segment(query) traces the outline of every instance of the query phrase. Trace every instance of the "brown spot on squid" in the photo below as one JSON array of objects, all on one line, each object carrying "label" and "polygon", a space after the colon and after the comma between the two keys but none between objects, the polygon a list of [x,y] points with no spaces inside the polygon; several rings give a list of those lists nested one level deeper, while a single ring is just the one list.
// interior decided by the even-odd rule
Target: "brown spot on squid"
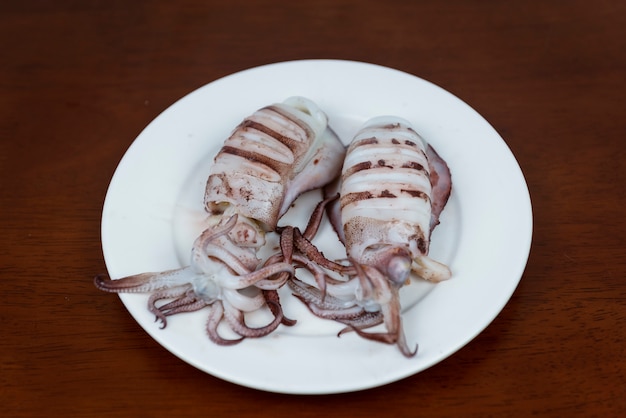
[{"label": "brown spot on squid", "polygon": [[383,190],[379,196],[379,197],[384,198],[396,198],[397,196],[390,192],[390,191],[386,189],[384,190]]}]

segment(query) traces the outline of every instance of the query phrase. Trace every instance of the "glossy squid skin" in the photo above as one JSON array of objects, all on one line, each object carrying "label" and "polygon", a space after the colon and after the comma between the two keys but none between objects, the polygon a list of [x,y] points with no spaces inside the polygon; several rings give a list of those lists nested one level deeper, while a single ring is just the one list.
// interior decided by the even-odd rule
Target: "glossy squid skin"
[{"label": "glossy squid skin", "polygon": [[430,179],[436,176],[439,182],[440,175],[431,173],[426,142],[414,131],[409,122],[395,117],[381,117],[369,120],[349,145],[343,168],[340,198],[341,222],[348,256],[357,263],[375,266],[385,272],[388,278],[398,284],[404,283],[412,269],[418,276],[428,280],[439,281],[449,278],[451,274],[447,266],[430,259],[428,255],[433,214],[433,186]]},{"label": "glossy squid skin", "polygon": [[[165,325],[167,316],[209,307],[207,334],[212,341],[224,345],[235,343],[246,337],[259,337],[269,334],[281,323],[291,324],[283,317],[276,292],[294,272],[294,267],[289,263],[279,260],[267,265],[257,258],[257,251],[265,245],[265,233],[275,230],[279,219],[301,193],[325,185],[339,175],[345,152],[344,146],[329,127],[326,115],[310,100],[300,97],[292,97],[283,102],[260,109],[242,121],[225,141],[214,161],[207,182],[204,201],[208,216],[206,230],[195,240],[189,266],[164,272],[142,273],[115,280],[102,276],[95,277],[94,283],[101,290],[118,293],[151,292],[148,309]],[[244,322],[244,314],[264,307],[268,307],[274,315],[274,320],[266,326],[259,328],[249,328]],[[240,338],[226,339],[219,335],[217,327],[223,319]],[[158,301],[172,299],[167,303],[157,306]]]},{"label": "glossy squid skin", "polygon": [[244,120],[226,141],[217,156],[206,186],[205,205],[210,213],[221,213],[229,206],[234,206],[238,213],[255,220],[267,230],[274,230],[279,219],[301,193],[323,186],[339,175],[345,152],[344,146],[328,126],[327,116],[312,101],[299,97],[293,97],[284,102],[262,108]]},{"label": "glossy squid skin", "polygon": [[[318,316],[339,321],[365,338],[397,345],[408,358],[417,352],[408,347],[401,324],[399,290],[408,280],[411,272],[424,279],[434,281],[447,280],[451,275],[450,268],[428,257],[430,234],[439,221],[439,215],[445,206],[451,192],[451,176],[445,161],[417,134],[408,121],[400,118],[387,116],[372,119],[365,124],[349,145],[343,167],[340,184],[333,186],[340,189],[340,202],[329,207],[329,217],[340,239],[344,243],[349,260],[355,271],[345,283],[333,282],[316,287],[294,280],[290,283],[294,293]],[[367,332],[363,330],[382,323],[386,326],[386,332]],[[329,187],[326,191],[327,197],[335,192]]]}]

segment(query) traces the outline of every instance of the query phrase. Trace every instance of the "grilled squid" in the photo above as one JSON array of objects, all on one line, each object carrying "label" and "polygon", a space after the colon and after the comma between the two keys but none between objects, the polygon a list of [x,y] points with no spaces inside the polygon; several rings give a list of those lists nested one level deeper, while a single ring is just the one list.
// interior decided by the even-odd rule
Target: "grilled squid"
[{"label": "grilled squid", "polygon": [[[276,230],[278,221],[301,193],[324,186],[339,175],[346,149],[328,125],[327,117],[314,102],[301,97],[292,97],[281,103],[264,107],[243,120],[225,141],[214,161],[206,185],[204,204],[208,214],[207,227],[194,242],[189,266],[164,272],[142,273],[114,280],[104,275],[97,276],[94,281],[97,288],[109,292],[151,293],[147,307],[165,327],[167,316],[208,308],[207,334],[212,341],[222,345],[237,343],[246,337],[261,337],[271,332],[281,324],[289,325],[294,323],[283,316],[277,291],[294,273],[293,264],[277,257],[270,264],[261,260],[256,255],[266,242],[266,234]],[[266,308],[273,314],[273,321],[262,327],[248,327],[244,314]],[[218,325],[225,321],[239,338],[223,338],[218,331]]]},{"label": "grilled squid", "polygon": [[431,229],[433,185],[430,178],[435,175],[440,178],[442,173],[431,173],[426,142],[413,130],[408,122],[399,119],[377,118],[369,122],[356,136],[349,147],[343,170],[340,202],[342,227],[348,256],[358,264],[374,265],[383,271],[391,281],[399,285],[403,284],[412,270],[419,276],[427,280],[440,281],[451,277],[448,267],[428,257]]},{"label": "grilled squid", "polygon": [[[293,279],[290,284],[292,291],[318,316],[339,321],[365,338],[397,345],[405,356],[413,356],[418,349],[409,349],[402,329],[399,290],[409,279],[411,273],[423,279],[436,282],[448,279],[452,275],[448,267],[428,256],[431,232],[439,222],[439,216],[450,195],[451,179],[448,167],[433,149],[417,134],[408,121],[395,117],[379,117],[368,121],[356,135],[348,148],[341,175],[340,198],[336,205],[330,206],[329,216],[341,240],[344,244],[350,265],[354,270],[346,282],[334,280],[327,276],[324,284],[315,286]],[[382,323],[386,326],[385,332],[370,332],[364,330]],[[326,261],[316,258],[329,269],[339,271]]]}]

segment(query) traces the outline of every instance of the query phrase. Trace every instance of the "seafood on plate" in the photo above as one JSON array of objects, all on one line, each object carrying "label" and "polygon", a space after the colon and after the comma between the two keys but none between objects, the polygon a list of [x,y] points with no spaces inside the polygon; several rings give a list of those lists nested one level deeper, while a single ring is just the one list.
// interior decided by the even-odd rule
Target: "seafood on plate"
[{"label": "seafood on plate", "polygon": [[[299,195],[309,190],[322,187],[339,175],[345,154],[345,147],[329,126],[326,114],[311,100],[301,97],[292,97],[282,102],[259,109],[240,123],[226,140],[214,160],[206,185],[204,203],[208,215],[206,228],[194,242],[189,265],[168,271],[141,273],[114,280],[105,275],[97,276],[94,280],[95,286],[104,291],[119,293],[150,293],[148,308],[165,327],[167,316],[208,308],[207,334],[213,342],[223,345],[234,344],[247,337],[259,337],[269,334],[281,324],[289,325],[294,322],[284,317],[277,291],[294,273],[293,264],[280,259],[270,263],[258,258],[259,251],[266,243],[266,233],[276,231],[278,222]],[[266,309],[274,316],[271,322],[261,327],[247,326],[245,319],[246,313]],[[224,321],[238,336],[234,338],[221,337],[217,326]]]},{"label": "seafood on plate", "polygon": [[[451,278],[451,271],[447,266],[428,256],[431,232],[439,222],[439,217],[450,195],[451,189],[451,175],[446,163],[406,120],[396,117],[385,116],[370,119],[354,137],[348,148],[340,180],[335,189],[339,188],[339,200],[328,206],[329,218],[346,249],[348,265],[337,268],[319,255],[311,258],[328,270],[340,272],[347,280],[337,279],[327,275],[318,275],[314,285],[293,277],[289,283],[292,291],[317,316],[338,321],[348,326],[342,332],[351,330],[368,339],[397,345],[402,353],[408,357],[415,355],[417,349],[409,349],[402,326],[399,293],[402,286],[410,280],[411,274],[428,281],[437,282]],[[384,323],[385,331],[377,332],[365,329]],[[334,194],[327,188],[327,196]]]}]

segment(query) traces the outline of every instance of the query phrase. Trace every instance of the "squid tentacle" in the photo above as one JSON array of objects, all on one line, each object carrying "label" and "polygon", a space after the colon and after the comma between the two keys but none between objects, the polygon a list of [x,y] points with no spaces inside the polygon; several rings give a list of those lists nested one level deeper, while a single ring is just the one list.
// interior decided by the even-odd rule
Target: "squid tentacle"
[{"label": "squid tentacle", "polygon": [[[280,234],[280,247],[281,251],[270,256],[263,264],[264,267],[270,265],[284,262],[292,265],[293,243],[293,226],[282,227]],[[283,286],[295,273],[287,272],[282,272],[272,277],[268,277],[255,283],[255,286],[263,290],[276,290]]]},{"label": "squid tentacle", "polygon": [[151,292],[167,288],[177,287],[188,283],[195,274],[190,267],[183,267],[185,268],[173,269],[161,272],[154,272],[142,273],[125,277],[117,280],[112,280],[107,274],[99,274],[94,279],[94,285],[99,289],[103,291],[115,293],[142,293]]},{"label": "squid tentacle", "polygon": [[283,273],[291,275],[295,274],[295,270],[292,264],[281,262],[277,262],[248,273],[244,275],[230,277],[226,280],[220,279],[220,283],[224,288],[231,289],[241,289],[252,286],[261,281],[269,279],[272,276]]},{"label": "squid tentacle", "polygon": [[386,332],[365,332],[362,327],[358,327],[351,325],[348,326],[361,337],[375,341],[397,345],[403,355],[407,357],[412,357],[416,355],[418,350],[417,344],[413,351],[408,346],[402,325],[398,288],[394,286],[390,286],[390,302],[381,305],[381,316],[387,330]]},{"label": "squid tentacle", "polygon": [[331,203],[338,200],[340,196],[338,192],[332,196],[326,197],[316,205],[316,207],[313,212],[302,235],[305,239],[309,240],[309,241],[313,239],[317,232],[321,223],[326,207]]},{"label": "squid tentacle", "polygon": [[338,309],[325,309],[321,307],[316,303],[307,303],[305,298],[297,294],[294,294],[297,298],[304,302],[308,309],[316,316],[325,319],[332,319],[340,322],[354,320],[362,316],[366,312],[361,306],[355,305],[348,308]]},{"label": "squid tentacle", "polygon": [[216,344],[226,346],[237,344],[243,341],[244,337],[233,339],[226,339],[221,336],[218,331],[218,327],[224,315],[224,308],[221,301],[217,301],[209,306],[209,313],[205,329],[206,329],[206,333],[210,340]]},{"label": "squid tentacle", "polygon": [[295,247],[309,258],[314,261],[322,267],[335,272],[342,274],[350,275],[355,273],[353,266],[348,266],[340,264],[326,258],[319,250],[316,246],[312,244],[310,240],[303,236],[301,232],[296,228],[294,231],[294,235]]},{"label": "squid tentacle", "polygon": [[[224,308],[224,318],[228,323],[232,330],[243,337],[258,338],[265,336],[274,331],[281,323],[283,318],[282,309],[276,311],[277,313],[269,324],[256,328],[249,327],[245,322],[245,317],[242,311],[239,310],[232,306],[227,300],[222,301]],[[267,304],[275,304],[275,302],[267,300]]]},{"label": "squid tentacle", "polygon": [[341,330],[337,335],[340,336],[351,331],[354,331],[355,328],[362,330],[373,327],[379,325],[383,323],[383,315],[381,311],[364,311],[361,315],[355,318],[345,319],[338,319],[338,323],[339,322],[347,326]]},{"label": "squid tentacle", "polygon": [[[209,306],[216,301],[208,301],[201,299],[196,298],[195,295],[191,295],[187,298],[182,298],[169,303],[165,305],[159,309],[163,316],[170,316],[181,313],[185,313],[194,312],[204,308],[204,307]],[[162,328],[166,327],[165,326],[165,321],[164,320]]]},{"label": "squid tentacle", "polygon": [[277,290],[262,290],[262,293],[267,303],[267,306],[271,312],[275,317],[282,314],[282,319],[281,323],[286,326],[294,326],[297,322],[297,320],[289,318],[285,316],[280,303],[280,299]]},{"label": "squid tentacle", "polygon": [[[161,321],[160,329],[167,327],[167,318],[169,310],[178,308],[179,306],[188,305],[192,302],[188,298],[188,292],[192,289],[191,285],[186,285],[180,287],[162,290],[151,294],[148,301],[148,310],[155,315],[155,321]],[[174,298],[175,300],[158,307],[156,305],[158,301],[165,299],[171,299]]]},{"label": "squid tentacle", "polygon": [[265,303],[265,299],[262,293],[259,291],[251,295],[245,294],[236,289],[223,289],[222,297],[233,307],[238,310],[244,312],[252,312],[262,308]]},{"label": "squid tentacle", "polygon": [[289,287],[296,296],[306,304],[315,304],[320,308],[326,310],[335,310],[337,311],[351,308],[357,304],[354,300],[343,300],[329,295],[325,298],[322,298],[321,291],[315,287],[305,283],[297,279],[293,279],[288,282]]}]

